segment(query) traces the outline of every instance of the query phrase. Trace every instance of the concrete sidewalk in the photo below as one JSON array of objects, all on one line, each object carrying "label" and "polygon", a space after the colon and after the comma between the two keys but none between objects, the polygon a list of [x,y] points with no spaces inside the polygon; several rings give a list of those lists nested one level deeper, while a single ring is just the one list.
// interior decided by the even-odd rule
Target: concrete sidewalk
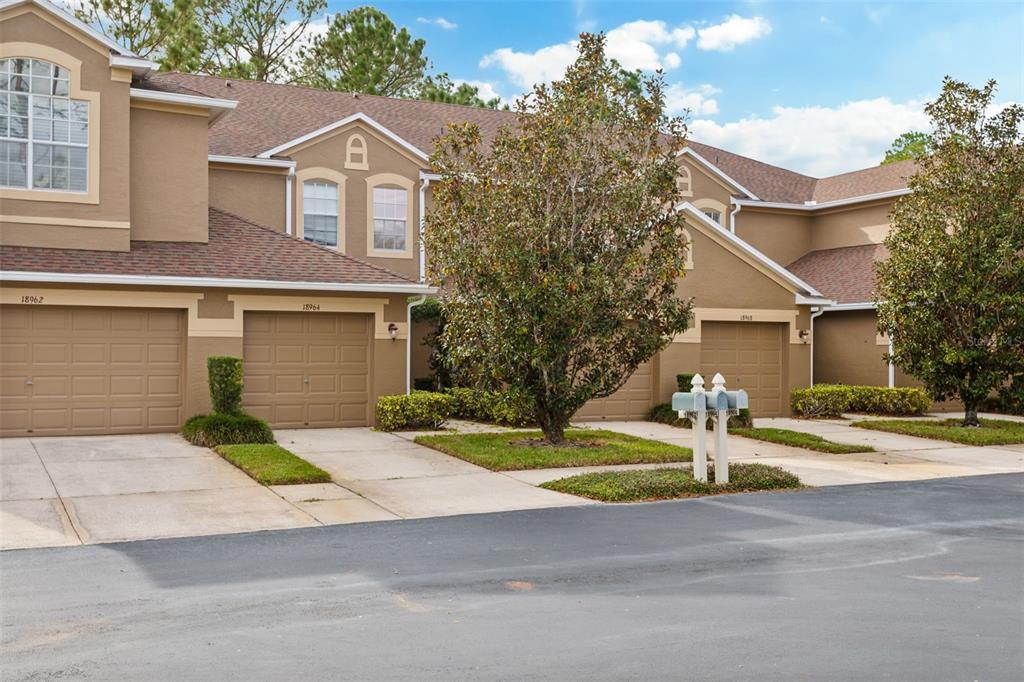
[{"label": "concrete sidewalk", "polygon": [[[759,441],[733,435],[729,436],[730,462],[759,462],[780,467],[797,475],[807,484],[816,486],[922,480],[935,478],[1024,472],[1024,445],[977,447],[856,428],[844,420],[806,420],[783,418],[755,419],[755,426],[787,429],[816,434],[833,442],[872,445],[877,452],[845,454],[830,454]],[[581,424],[587,427],[602,428],[688,447],[692,446],[692,433],[688,430],[650,422],[603,422]]]}]

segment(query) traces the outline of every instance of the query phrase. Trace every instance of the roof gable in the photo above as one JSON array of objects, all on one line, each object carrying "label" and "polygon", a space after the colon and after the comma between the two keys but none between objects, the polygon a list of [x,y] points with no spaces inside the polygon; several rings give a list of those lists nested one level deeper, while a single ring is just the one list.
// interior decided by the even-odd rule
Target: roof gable
[{"label": "roof gable", "polygon": [[74,28],[77,32],[86,36],[95,42],[105,47],[111,52],[122,57],[137,58],[135,54],[127,50],[100,32],[80,20],[71,13],[47,0],[0,0],[0,12],[22,6],[30,6],[42,11],[43,16],[49,20],[56,20],[61,23]]}]

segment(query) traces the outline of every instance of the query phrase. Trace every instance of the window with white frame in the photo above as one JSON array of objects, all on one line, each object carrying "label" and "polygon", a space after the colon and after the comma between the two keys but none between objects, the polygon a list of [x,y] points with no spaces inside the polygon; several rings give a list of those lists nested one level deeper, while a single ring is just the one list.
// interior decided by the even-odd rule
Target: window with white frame
[{"label": "window with white frame", "polygon": [[702,209],[702,211],[706,216],[715,222],[721,225],[722,215],[720,211],[713,209],[707,208]]},{"label": "window with white frame", "polygon": [[25,58],[0,59],[0,187],[25,189],[85,192],[88,188],[88,150],[89,102],[69,98],[69,71],[63,67],[41,60]]},{"label": "window with white frame", "polygon": [[338,184],[321,180],[303,182],[303,238],[308,241],[327,246],[338,246],[338,217],[339,213]]},{"label": "window with white frame", "polygon": [[406,189],[379,186],[373,188],[373,248],[377,250],[387,250],[402,251],[406,249],[407,229],[407,212],[408,194]]}]

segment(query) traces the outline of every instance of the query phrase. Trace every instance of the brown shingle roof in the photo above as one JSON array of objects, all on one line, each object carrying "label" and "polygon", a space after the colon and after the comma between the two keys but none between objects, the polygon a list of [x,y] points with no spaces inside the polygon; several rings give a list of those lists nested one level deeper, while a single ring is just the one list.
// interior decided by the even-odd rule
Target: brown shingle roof
[{"label": "brown shingle roof", "polygon": [[[172,72],[156,74],[136,85],[142,88],[235,100],[239,103],[236,109],[218,119],[210,128],[209,153],[234,156],[254,156],[354,114],[363,113],[426,153],[431,153],[435,139],[452,122],[473,122],[478,125],[485,140],[492,140],[500,128],[515,124],[516,113],[476,107],[321,90],[307,87],[186,74]],[[764,201],[792,203],[821,202],[866,195],[906,187],[905,177],[913,167],[909,161],[817,179],[691,140],[688,144],[703,157]]]},{"label": "brown shingle roof", "polygon": [[0,268],[6,271],[161,276],[308,282],[409,285],[412,281],[389,270],[250,222],[236,215],[211,207],[209,211],[209,243],[133,241],[129,252],[43,248],[0,245]]},{"label": "brown shingle roof", "polygon": [[874,300],[874,264],[887,258],[889,253],[883,244],[869,244],[865,245],[812,251],[786,267],[793,273],[819,290],[825,297],[833,299],[840,303],[852,303],[869,302]]},{"label": "brown shingle roof", "polygon": [[907,188],[907,179],[915,172],[915,161],[905,160],[885,165],[860,170],[820,179],[815,185],[812,198],[819,203]]}]

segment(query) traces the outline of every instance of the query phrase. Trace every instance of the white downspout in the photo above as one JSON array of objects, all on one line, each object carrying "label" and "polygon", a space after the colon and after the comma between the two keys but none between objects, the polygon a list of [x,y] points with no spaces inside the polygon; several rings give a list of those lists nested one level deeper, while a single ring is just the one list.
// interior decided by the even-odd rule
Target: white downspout
[{"label": "white downspout", "polygon": [[420,218],[419,222],[420,226],[419,239],[419,282],[426,282],[425,274],[426,260],[424,240],[425,228],[425,210],[426,190],[430,183],[430,177],[421,176],[421,182],[419,194],[419,208]]},{"label": "white downspout", "polygon": [[736,217],[741,210],[743,205],[736,203],[735,208],[730,214],[729,228],[732,233],[736,235]]},{"label": "white downspout", "polygon": [[821,315],[825,312],[825,308],[812,308],[810,318],[810,338],[811,342],[810,357],[810,367],[809,380],[810,386],[814,387],[814,360],[815,346],[814,342],[815,338],[814,333],[814,322],[815,318]]},{"label": "white downspout", "polygon": [[292,235],[293,231],[292,223],[293,217],[293,211],[292,207],[293,201],[293,180],[295,173],[294,166],[290,168],[286,177],[286,204],[285,227],[286,234]]},{"label": "white downspout", "polygon": [[425,302],[427,296],[421,295],[416,299],[409,302],[407,308],[407,337],[406,368],[407,380],[406,395],[411,394],[412,388],[411,363],[411,348],[413,340],[411,313],[412,308]]}]

